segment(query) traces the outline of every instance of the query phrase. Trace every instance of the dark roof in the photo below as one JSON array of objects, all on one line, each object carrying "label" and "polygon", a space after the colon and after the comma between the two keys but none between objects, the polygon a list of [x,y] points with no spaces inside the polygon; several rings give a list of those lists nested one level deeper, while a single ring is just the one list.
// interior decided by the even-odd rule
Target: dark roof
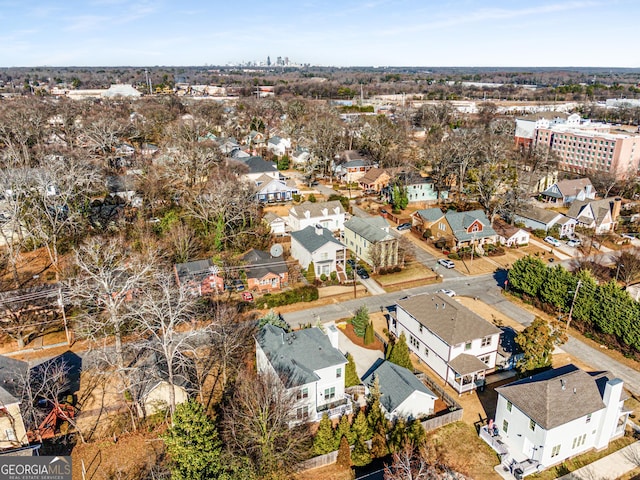
[{"label": "dark roof", "polygon": [[[482,210],[475,210],[464,212],[449,211],[444,215],[458,241],[465,241],[493,236],[497,234],[496,233],[491,226],[489,220]],[[480,232],[468,232],[467,230],[477,219],[483,226],[483,230]]]},{"label": "dark roof", "polygon": [[403,309],[424,326],[450,346],[496,334],[502,331],[453,299],[443,294],[419,294],[398,301],[397,305]]},{"label": "dark roof", "polygon": [[331,231],[322,227],[319,229],[313,226],[309,226],[299,231],[291,232],[291,237],[303,246],[307,251],[312,253],[327,243],[333,243],[344,248],[344,245],[334,237]]},{"label": "dark roof", "polygon": [[376,167],[369,170],[359,181],[359,183],[366,184],[374,183],[384,174],[390,175],[385,169]]},{"label": "dark roof", "polygon": [[[140,398],[144,398],[162,382],[167,382],[169,378],[167,362],[165,357],[154,350],[144,349],[138,355],[132,364],[137,377],[133,383],[137,389],[137,394]],[[188,372],[183,368],[178,365],[174,367],[173,382],[175,386],[188,389],[191,385],[188,379]]]},{"label": "dark roof", "polygon": [[27,375],[29,370],[29,363],[4,356],[0,356],[0,405],[5,405],[20,402],[22,395],[22,391],[24,383],[28,379]]},{"label": "dark roof", "polygon": [[507,239],[511,237],[523,229],[521,229],[515,226],[510,225],[501,219],[496,219],[494,222],[493,227],[497,234]]},{"label": "dark roof", "polygon": [[287,387],[299,386],[315,381],[320,378],[315,371],[334,366],[338,367],[347,363],[346,357],[331,345],[330,339],[317,328],[310,328],[287,333],[281,328],[267,323],[258,333],[256,339],[271,364]]},{"label": "dark roof", "polygon": [[106,184],[109,192],[116,193],[120,192],[135,191],[136,189],[136,177],[132,175],[126,175],[112,176],[114,175],[106,177]]},{"label": "dark roof", "polygon": [[217,268],[213,262],[209,259],[205,259],[203,260],[199,260],[183,263],[175,264],[176,271],[178,276],[181,280],[186,279],[184,280],[195,278],[205,277],[213,273]]},{"label": "dark roof", "polygon": [[288,271],[286,263],[282,258],[278,258],[272,257],[269,253],[256,249],[252,249],[243,256],[242,259],[246,264],[244,268],[248,278],[262,278],[271,272],[278,275]]},{"label": "dark roof", "polygon": [[260,173],[273,172],[277,171],[276,165],[272,162],[265,161],[262,157],[258,156],[253,156],[248,158],[240,158],[239,160],[249,168],[249,173],[253,174],[256,173]]},{"label": "dark roof", "polygon": [[528,205],[517,210],[516,213],[518,216],[539,222],[545,224],[545,225],[549,223],[554,219],[560,215],[565,216],[558,212],[537,207]]},{"label": "dark roof", "polygon": [[496,389],[496,391],[544,429],[549,430],[605,408],[596,378],[580,369],[574,365],[570,364],[563,367],[546,371],[537,375],[520,380]]},{"label": "dark roof", "polygon": [[376,379],[378,380],[381,394],[381,403],[390,414],[407,399],[413,392],[418,391],[430,396],[434,398],[438,397],[422,383],[412,372],[405,368],[388,361],[383,361],[376,367],[370,369],[362,380],[367,385],[371,387]]}]

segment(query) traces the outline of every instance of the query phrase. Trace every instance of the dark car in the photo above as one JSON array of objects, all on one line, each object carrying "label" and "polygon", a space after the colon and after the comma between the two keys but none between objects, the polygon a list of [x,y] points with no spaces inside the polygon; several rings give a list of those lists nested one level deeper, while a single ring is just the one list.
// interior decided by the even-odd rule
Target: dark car
[{"label": "dark car", "polygon": [[355,268],[356,264],[356,261],[353,259],[348,259],[346,262],[351,268]]},{"label": "dark car", "polygon": [[388,211],[385,209],[381,208],[377,211],[381,214],[384,215],[388,214]]},{"label": "dark car", "polygon": [[366,269],[362,268],[358,268],[356,273],[357,273],[359,277],[363,279],[367,279],[369,278],[369,274]]},{"label": "dark car", "polygon": [[245,288],[243,281],[239,279],[237,279],[233,281],[233,286],[235,290],[239,292],[244,290]]},{"label": "dark car", "polygon": [[412,225],[411,223],[402,223],[396,228],[398,231],[402,231],[411,229]]}]

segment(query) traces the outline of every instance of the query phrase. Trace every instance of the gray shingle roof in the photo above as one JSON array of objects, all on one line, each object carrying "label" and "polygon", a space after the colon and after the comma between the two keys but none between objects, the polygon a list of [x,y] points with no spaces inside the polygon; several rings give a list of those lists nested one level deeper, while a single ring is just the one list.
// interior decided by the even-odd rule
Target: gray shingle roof
[{"label": "gray shingle roof", "polygon": [[256,339],[258,343],[274,368],[287,387],[299,386],[315,381],[320,378],[314,371],[334,366],[338,367],[347,363],[346,357],[332,346],[327,336],[322,333],[318,328],[310,328],[288,333],[282,329],[268,323],[258,333]]},{"label": "gray shingle roof", "polygon": [[244,269],[248,278],[262,278],[270,273],[279,274],[287,272],[288,270],[286,263],[282,258],[273,258],[269,253],[256,249],[252,249],[243,256],[242,259],[247,264]]},{"label": "gray shingle roof", "polygon": [[243,163],[249,168],[249,172],[253,174],[256,173],[260,173],[273,172],[277,171],[277,167],[273,162],[269,162],[265,161],[262,157],[256,156],[251,156],[253,157],[238,159]]},{"label": "gray shingle roof", "polygon": [[[578,191],[584,190],[587,185],[592,185],[590,179],[586,178],[579,178],[581,179],[567,180],[563,180],[556,183],[557,187],[564,197],[575,196]],[[594,192],[593,185],[591,190]],[[545,190],[544,194],[548,194]]]},{"label": "gray shingle roof", "polygon": [[305,229],[291,233],[291,237],[301,244],[307,251],[312,253],[314,252],[327,243],[333,243],[341,247],[345,246],[334,237],[331,231],[322,227],[319,234],[315,226],[307,226]]},{"label": "gray shingle roof", "polygon": [[420,323],[427,328],[450,346],[496,334],[502,331],[453,299],[443,294],[419,294],[398,301],[397,305],[403,309]]},{"label": "gray shingle roof", "polygon": [[597,200],[574,201],[568,211],[567,216],[578,220],[583,223],[590,223],[594,220],[586,216],[582,216],[582,214],[586,209],[591,208],[595,218],[596,224],[600,225],[608,213],[612,211],[616,199],[613,197]]},{"label": "gray shingle roof", "polygon": [[399,406],[415,391],[419,391],[436,399],[438,397],[424,385],[412,372],[405,368],[388,361],[382,361],[375,369],[369,370],[366,377],[363,378],[363,382],[370,387],[373,385],[375,377],[378,379],[381,395],[381,403],[390,414]]},{"label": "gray shingle roof", "polygon": [[560,368],[547,371],[531,377],[526,378],[496,389],[499,394],[509,401],[521,411],[543,428],[548,430],[595,412],[605,407],[598,385],[598,379],[571,364]]},{"label": "gray shingle roof", "polygon": [[184,263],[177,263],[175,266],[178,277],[182,280],[201,276],[205,276],[213,272],[210,270],[214,267],[214,263],[209,259],[202,260],[198,260]]},{"label": "gray shingle roof", "polygon": [[429,222],[434,222],[443,217],[444,215],[440,209],[436,207],[432,208],[417,210],[415,213],[425,220]]},{"label": "gray shingle roof", "polygon": [[340,201],[334,200],[335,201],[319,202],[314,203],[312,202],[303,202],[302,204],[291,207],[289,214],[294,217],[301,218],[305,218],[305,212],[309,212],[311,218],[320,217],[324,217],[325,215],[324,210],[327,210],[326,215],[332,215],[336,214],[336,209],[338,214],[344,214],[345,212]]},{"label": "gray shingle roof", "polygon": [[[482,210],[472,210],[474,211],[461,212],[449,211],[444,215],[458,241],[468,241],[468,240],[484,238],[496,235],[496,233],[491,226],[490,222]],[[483,230],[480,232],[470,233],[466,230],[477,220],[483,225]]]},{"label": "gray shingle roof", "polygon": [[22,395],[23,382],[28,379],[27,375],[29,370],[29,363],[4,356],[0,356],[0,405],[5,405],[20,402]]},{"label": "gray shingle roof", "polygon": [[372,243],[395,238],[391,234],[384,230],[389,228],[389,224],[381,217],[362,218],[358,217],[353,217],[345,223],[344,227],[354,232]]}]

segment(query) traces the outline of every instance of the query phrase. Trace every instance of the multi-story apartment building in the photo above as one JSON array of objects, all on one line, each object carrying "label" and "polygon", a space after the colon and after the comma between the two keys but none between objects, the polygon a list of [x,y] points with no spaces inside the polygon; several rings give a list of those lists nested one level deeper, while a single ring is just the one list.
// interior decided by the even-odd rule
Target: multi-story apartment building
[{"label": "multi-story apartment building", "polygon": [[546,145],[559,159],[559,169],[568,172],[579,174],[594,172],[602,172],[611,174],[620,179],[637,174],[640,162],[640,135],[636,133],[619,129],[609,124],[582,121],[579,115],[575,114],[569,117],[565,123],[553,122],[543,119],[535,121],[525,120],[517,120],[516,137],[516,143],[520,145]]}]

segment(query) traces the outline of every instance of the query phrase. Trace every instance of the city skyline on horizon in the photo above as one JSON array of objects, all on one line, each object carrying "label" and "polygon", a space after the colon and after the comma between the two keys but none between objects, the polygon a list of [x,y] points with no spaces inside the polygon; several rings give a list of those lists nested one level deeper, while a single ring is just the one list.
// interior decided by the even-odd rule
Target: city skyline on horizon
[{"label": "city skyline on horizon", "polygon": [[73,66],[80,67],[153,65],[164,66],[228,65],[288,57],[292,63],[338,67],[379,66],[393,67],[582,68],[640,68],[640,56],[634,48],[635,19],[640,18],[640,4],[631,0],[545,0],[535,7],[525,1],[491,0],[480,5],[474,0],[453,1],[375,0],[317,3],[312,0],[299,3],[288,0],[269,5],[249,0],[240,12],[232,5],[212,5],[202,0],[189,1],[177,6],[164,0],[140,0],[38,1],[28,4],[11,0],[0,1],[0,18],[5,26],[0,44],[0,63],[2,67]]}]

